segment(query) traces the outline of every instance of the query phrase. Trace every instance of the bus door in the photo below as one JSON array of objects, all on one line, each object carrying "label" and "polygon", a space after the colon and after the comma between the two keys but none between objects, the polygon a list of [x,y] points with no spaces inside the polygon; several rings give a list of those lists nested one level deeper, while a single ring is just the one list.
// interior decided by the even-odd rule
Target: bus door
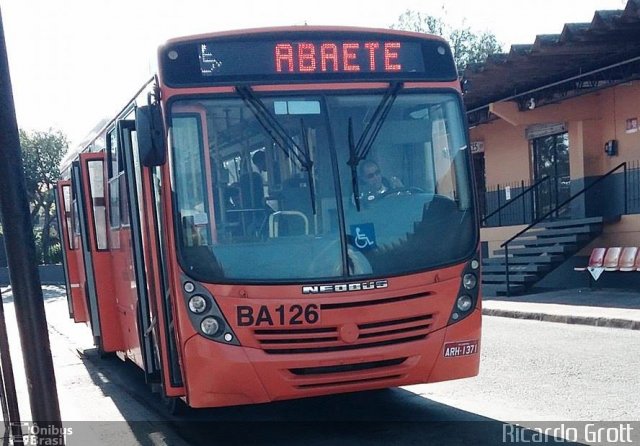
[{"label": "bus door", "polygon": [[77,216],[76,222],[78,236],[74,235],[74,243],[78,243],[78,247],[80,252],[78,257],[81,261],[79,268],[81,271],[87,303],[87,311],[95,345],[100,345],[101,341],[101,337],[100,322],[98,313],[97,298],[93,261],[90,250],[86,213],[87,211],[84,205],[86,192],[83,187],[79,161],[74,161],[72,165],[72,189],[74,194],[73,199],[74,212]]},{"label": "bus door", "polygon": [[109,250],[107,230],[107,217],[105,195],[104,152],[81,154],[77,173],[80,186],[82,215],[80,220],[84,223],[85,229],[81,231],[83,245],[85,249],[87,278],[91,275],[92,279],[90,306],[92,326],[96,320],[99,339],[98,347],[104,352],[115,352],[123,349],[122,337],[119,328]]},{"label": "bus door", "polygon": [[144,267],[146,278],[151,327],[144,335],[151,337],[154,353],[155,366],[161,370],[162,389],[167,397],[177,397],[186,395],[179,357],[178,342],[170,289],[170,274],[167,262],[169,245],[167,241],[168,236],[166,228],[168,218],[162,196],[171,193],[162,191],[164,174],[162,167],[141,168],[137,134],[133,122],[121,121],[118,128],[124,145],[132,150],[126,150],[126,164],[134,167],[130,180],[135,181],[140,225]]},{"label": "bus door", "polygon": [[[152,332],[152,319],[149,298],[149,290],[147,282],[148,269],[145,263],[142,223],[145,219],[143,210],[145,202],[142,190],[141,166],[137,157],[137,150],[134,150],[135,120],[120,120],[108,136],[108,148],[111,155],[110,170],[110,194],[118,192],[119,222],[112,221],[112,234],[118,238],[118,249],[112,259],[117,262],[113,267],[126,268],[121,274],[127,277],[126,283],[119,281],[119,311],[127,346],[127,355],[146,372],[147,381],[151,381],[160,368],[154,352]],[[112,205],[116,204],[111,195]]]},{"label": "bus door", "polygon": [[74,319],[74,322],[89,322],[89,316],[87,310],[86,298],[84,282],[84,268],[80,272],[79,265],[82,261],[82,255],[77,242],[73,224],[77,221],[77,215],[74,216],[74,206],[72,200],[72,189],[70,180],[63,180],[57,182],[55,189],[55,198],[62,252],[63,268],[67,293],[69,316]]}]

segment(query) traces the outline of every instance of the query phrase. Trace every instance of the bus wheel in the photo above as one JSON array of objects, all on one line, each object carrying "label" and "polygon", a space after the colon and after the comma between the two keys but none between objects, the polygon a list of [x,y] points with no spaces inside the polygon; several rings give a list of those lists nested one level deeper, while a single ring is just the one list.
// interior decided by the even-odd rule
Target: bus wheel
[{"label": "bus wheel", "polygon": [[111,352],[105,352],[102,346],[101,337],[99,336],[94,336],[94,344],[97,350],[99,358],[102,359],[107,359],[115,356],[115,353]]},{"label": "bus wheel", "polygon": [[186,415],[188,412],[188,406],[183,402],[181,398],[177,397],[169,397],[163,394],[161,397],[163,406],[165,410],[169,415],[176,416]]}]

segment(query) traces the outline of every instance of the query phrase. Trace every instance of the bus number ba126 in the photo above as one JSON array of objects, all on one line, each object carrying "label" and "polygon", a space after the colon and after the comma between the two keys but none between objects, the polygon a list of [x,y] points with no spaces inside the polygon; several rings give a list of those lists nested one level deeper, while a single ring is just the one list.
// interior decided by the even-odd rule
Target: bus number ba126
[{"label": "bus number ba126", "polygon": [[241,327],[252,326],[258,327],[265,326],[303,325],[304,324],[312,325],[320,322],[320,310],[318,304],[313,304],[303,305],[295,304],[290,306],[280,305],[271,309],[266,305],[262,305],[258,307],[246,306],[242,305],[236,307],[236,318],[237,326]]}]

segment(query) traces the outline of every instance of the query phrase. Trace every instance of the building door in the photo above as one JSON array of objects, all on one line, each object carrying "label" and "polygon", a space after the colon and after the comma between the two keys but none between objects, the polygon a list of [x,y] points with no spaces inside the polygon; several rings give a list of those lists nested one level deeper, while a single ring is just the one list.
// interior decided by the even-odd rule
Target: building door
[{"label": "building door", "polygon": [[[534,181],[536,182],[548,176],[550,178],[543,182],[536,190],[536,214],[538,218],[543,216],[570,197],[570,177],[568,132],[539,137],[532,140],[532,148]],[[568,206],[551,216],[559,218],[570,216]]]}]

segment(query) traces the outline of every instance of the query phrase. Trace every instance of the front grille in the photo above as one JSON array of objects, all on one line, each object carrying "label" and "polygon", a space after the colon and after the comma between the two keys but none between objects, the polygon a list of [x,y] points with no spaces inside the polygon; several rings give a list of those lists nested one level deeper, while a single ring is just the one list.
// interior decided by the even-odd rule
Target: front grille
[{"label": "front grille", "polygon": [[346,364],[331,366],[325,366],[289,369],[290,372],[298,376],[306,376],[351,372],[369,370],[393,366],[401,364],[407,360],[407,357],[394,359],[351,364]]},{"label": "front grille", "polygon": [[343,381],[327,382],[305,384],[301,384],[295,387],[301,389],[316,389],[326,387],[336,387],[349,385],[366,384],[382,381],[392,380],[401,378],[403,375],[390,375],[378,377],[355,379]]},{"label": "front grille", "polygon": [[345,351],[392,345],[422,340],[427,337],[434,318],[433,314],[427,314],[398,319],[358,324],[358,337],[354,342],[348,343],[339,338],[340,326],[316,328],[266,329],[254,330],[254,334],[262,349],[269,354],[299,354],[329,352]]},{"label": "front grille", "polygon": [[403,302],[411,300],[418,299],[430,296],[432,292],[424,292],[402,296],[371,300],[324,304],[321,305],[321,310],[330,310],[350,308],[367,306],[368,307],[375,305]]}]

